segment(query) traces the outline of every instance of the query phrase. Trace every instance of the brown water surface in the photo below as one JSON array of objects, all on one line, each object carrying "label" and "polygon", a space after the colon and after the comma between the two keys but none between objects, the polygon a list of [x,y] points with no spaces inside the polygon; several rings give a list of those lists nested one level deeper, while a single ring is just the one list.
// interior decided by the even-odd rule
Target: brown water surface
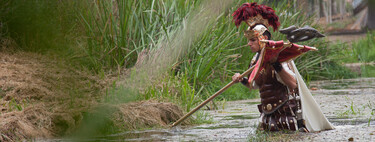
[{"label": "brown water surface", "polygon": [[[375,141],[375,125],[375,78],[359,78],[355,79],[349,79],[325,81],[315,81],[310,83],[310,87],[317,88],[312,91],[313,96],[321,107],[323,112],[329,120],[335,126],[334,130],[310,133],[283,133],[276,135],[274,139],[269,140],[274,141],[285,140],[300,141],[347,141],[351,139],[358,141]],[[256,134],[256,130],[259,114],[256,106],[260,99],[254,99],[250,100],[232,101],[226,103],[224,108],[217,110],[203,110],[203,112],[208,114],[213,117],[214,124],[204,124],[197,126],[183,127],[179,126],[171,129],[165,129],[125,132],[109,136],[99,139],[104,140],[145,141],[238,141],[259,140],[259,134]]]}]

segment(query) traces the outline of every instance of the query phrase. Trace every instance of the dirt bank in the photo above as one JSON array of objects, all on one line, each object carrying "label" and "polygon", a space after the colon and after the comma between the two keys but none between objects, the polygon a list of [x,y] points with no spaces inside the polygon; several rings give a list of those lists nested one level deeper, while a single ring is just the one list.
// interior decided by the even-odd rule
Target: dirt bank
[{"label": "dirt bank", "polygon": [[[97,107],[105,105],[109,106],[103,102],[103,98],[111,80],[106,77],[100,77],[89,73],[89,71],[75,69],[64,61],[54,58],[41,55],[35,53],[17,52],[13,53],[9,52],[0,52],[0,141],[17,141],[27,139],[41,139],[59,137],[74,132],[81,127],[82,121],[85,121],[87,112],[91,113],[95,113]],[[149,101],[127,104],[121,104],[111,105],[112,111],[109,118],[116,125],[125,129],[133,129],[142,127],[161,126],[166,125],[174,121],[182,115],[182,111],[175,105],[170,103],[161,103],[154,101]]]},{"label": "dirt bank", "polygon": [[95,76],[76,70],[72,69],[72,67],[66,66],[64,62],[59,60],[46,57],[33,53],[20,52],[14,53],[0,52],[0,108],[1,112],[0,117],[1,121],[0,126],[0,141],[7,141],[40,137],[51,137],[64,134],[74,127],[81,117],[80,111],[87,109],[99,99],[100,89],[103,88],[105,83],[99,81]]}]

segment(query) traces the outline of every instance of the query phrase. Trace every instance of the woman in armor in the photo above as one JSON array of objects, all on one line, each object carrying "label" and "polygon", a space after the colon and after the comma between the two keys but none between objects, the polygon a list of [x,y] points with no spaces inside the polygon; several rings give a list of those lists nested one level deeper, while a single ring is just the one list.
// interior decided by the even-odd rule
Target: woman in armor
[{"label": "woman in armor", "polygon": [[[251,89],[259,89],[261,104],[257,105],[260,113],[259,124],[260,130],[278,131],[281,130],[290,130],[294,131],[298,130],[303,132],[327,130],[328,129],[333,129],[333,127],[322,113],[319,107],[311,95],[294,64],[293,60],[285,61],[281,63],[277,60],[277,55],[267,62],[265,62],[263,67],[259,69],[259,74],[251,79],[250,78],[239,78],[240,74],[238,73],[234,74],[232,78],[233,82],[240,82],[247,87]],[[264,5],[259,5],[255,3],[245,3],[233,13],[234,21],[237,27],[244,21],[249,26],[244,35],[247,39],[252,52],[256,53],[252,59],[249,66],[251,67],[255,65],[259,60],[263,60],[260,51],[268,45],[260,41],[271,40],[271,35],[268,28],[271,27],[276,31],[280,25],[278,18],[273,9]]]}]

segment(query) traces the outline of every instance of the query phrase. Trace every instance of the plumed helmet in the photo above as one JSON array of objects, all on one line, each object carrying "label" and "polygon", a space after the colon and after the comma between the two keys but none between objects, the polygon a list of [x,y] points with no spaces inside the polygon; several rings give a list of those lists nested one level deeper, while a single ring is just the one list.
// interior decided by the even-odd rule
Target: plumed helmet
[{"label": "plumed helmet", "polygon": [[234,23],[237,27],[243,22],[244,22],[250,27],[245,31],[244,35],[249,39],[261,36],[266,30],[267,32],[269,27],[273,27],[273,30],[276,31],[280,25],[278,16],[276,15],[274,10],[271,8],[267,6],[263,5],[258,5],[258,4],[254,2],[252,3],[245,3],[232,14]]}]

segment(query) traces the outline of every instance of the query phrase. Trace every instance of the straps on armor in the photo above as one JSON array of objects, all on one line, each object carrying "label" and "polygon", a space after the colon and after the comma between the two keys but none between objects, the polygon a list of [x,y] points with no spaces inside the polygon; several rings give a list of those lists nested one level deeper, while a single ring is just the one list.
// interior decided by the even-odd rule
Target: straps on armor
[{"label": "straps on armor", "polygon": [[275,108],[272,108],[272,111],[267,111],[267,105],[261,104],[258,105],[258,108],[261,113],[261,119],[260,126],[262,130],[276,131],[283,130],[283,129],[295,131],[298,130],[302,132],[308,132],[308,131],[305,126],[304,121],[302,117],[302,113],[299,94],[294,92],[298,92],[298,90],[294,90],[293,92],[288,93],[289,98],[287,99]]}]

